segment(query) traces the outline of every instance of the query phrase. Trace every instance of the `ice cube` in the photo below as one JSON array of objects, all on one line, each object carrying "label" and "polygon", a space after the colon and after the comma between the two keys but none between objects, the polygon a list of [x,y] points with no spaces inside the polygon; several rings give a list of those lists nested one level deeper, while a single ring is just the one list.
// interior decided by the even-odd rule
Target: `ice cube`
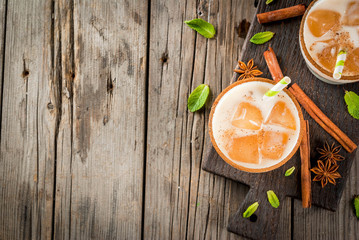
[{"label": "ice cube", "polygon": [[351,26],[355,26],[359,25],[359,2],[353,2],[355,1],[351,2],[347,5],[346,15],[344,17],[343,24],[346,25]]},{"label": "ice cube", "polygon": [[339,46],[336,44],[331,44],[323,49],[322,51],[317,54],[318,59],[320,63],[327,71],[334,72],[334,69],[336,64],[337,54],[339,51]]},{"label": "ice cube", "polygon": [[311,12],[307,18],[307,22],[310,32],[316,37],[321,37],[336,25],[339,24],[339,19],[340,21],[341,14],[337,12],[329,10],[316,10],[312,12]]},{"label": "ice cube", "polygon": [[281,101],[278,101],[274,106],[272,109],[270,114],[267,120],[266,119],[266,124],[276,125],[294,130],[296,130],[296,124],[295,119],[289,108],[287,107],[285,102]]},{"label": "ice cube", "polygon": [[352,74],[357,75],[359,74],[359,48],[357,48],[349,52],[348,53],[347,58],[344,67],[344,74],[346,75],[347,71],[348,72]]},{"label": "ice cube", "polygon": [[285,147],[288,142],[288,134],[283,132],[267,131],[263,131],[260,135],[259,137],[261,138],[260,143],[261,141],[260,151],[262,155],[262,157],[269,159],[276,160],[282,157]]},{"label": "ice cube", "polygon": [[262,113],[261,112],[258,108],[251,104],[247,102],[241,102],[238,106],[236,111],[232,120],[232,125],[236,127],[244,129],[259,130],[263,121]]},{"label": "ice cube", "polygon": [[259,163],[258,142],[258,136],[256,135],[251,135],[237,138],[233,138],[227,146],[227,150],[229,157],[233,160],[234,160],[246,163],[258,164]]}]

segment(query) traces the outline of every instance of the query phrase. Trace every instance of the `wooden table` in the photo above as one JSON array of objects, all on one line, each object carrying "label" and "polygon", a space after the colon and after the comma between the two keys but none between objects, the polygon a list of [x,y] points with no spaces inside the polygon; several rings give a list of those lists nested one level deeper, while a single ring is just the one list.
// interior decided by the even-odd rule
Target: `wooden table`
[{"label": "wooden table", "polygon": [[[94,0],[0,0],[0,32],[1,122],[0,191],[0,239],[238,239],[242,239],[226,230],[229,216],[233,215],[248,190],[245,186],[201,170],[201,163],[210,146],[207,126],[209,111],[214,98],[229,84],[233,69],[240,56],[246,33],[255,13],[254,0],[153,0],[149,2],[137,0],[98,1]],[[339,210],[334,213],[314,207],[304,211],[299,200],[286,199],[277,239],[359,239],[359,222],[354,216],[351,204],[352,195],[359,192],[359,164],[354,163]],[[186,105],[189,93],[202,82],[211,85],[212,97],[204,109],[194,114],[189,112]],[[199,17],[208,20],[218,29],[215,39],[207,40],[186,26],[183,21]]]}]

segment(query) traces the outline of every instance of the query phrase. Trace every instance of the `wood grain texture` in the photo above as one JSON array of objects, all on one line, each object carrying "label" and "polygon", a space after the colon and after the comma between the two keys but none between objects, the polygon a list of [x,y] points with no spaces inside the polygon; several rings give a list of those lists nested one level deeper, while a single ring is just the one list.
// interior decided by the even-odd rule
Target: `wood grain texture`
[{"label": "wood grain texture", "polygon": [[[338,86],[328,85],[316,79],[308,70],[300,54],[298,39],[298,34],[300,18],[293,19],[264,25],[254,24],[249,34],[264,31],[272,31],[277,33],[275,38],[269,43],[277,53],[281,67],[285,75],[291,76],[294,81],[298,83],[313,101],[346,133],[356,142],[359,141],[358,137],[359,129],[355,119],[351,118],[347,112],[343,99],[344,91]],[[341,163],[339,171],[345,177],[339,180],[337,186],[327,186],[323,191],[318,183],[313,183],[313,203],[332,210],[337,209],[350,169],[352,163],[355,158],[355,153],[350,155],[342,151],[347,160]],[[247,174],[233,169],[218,159],[216,152],[210,153],[211,164],[205,161],[203,167],[208,170],[223,175],[250,185],[257,185],[261,181],[267,184],[277,178],[276,171],[270,173],[266,176],[257,176],[253,179],[253,174]],[[312,166],[314,166],[318,157],[318,153],[316,153],[316,147],[322,147],[324,140],[335,141],[309,117],[307,113],[304,113],[306,119],[310,119],[311,129],[311,145],[315,147],[311,150],[312,162]],[[264,70],[264,76],[270,76],[262,55],[267,48],[268,44],[257,46],[249,44],[243,53],[243,57],[245,61],[254,58],[255,64],[259,66],[259,69]],[[285,187],[280,190],[290,196],[300,196],[299,185],[295,182],[300,182],[299,175],[295,174],[293,178],[285,180]],[[263,0],[259,5],[258,12],[263,12],[290,6],[303,2],[295,1],[277,2],[271,6],[266,6]],[[249,233],[246,236],[263,239],[265,236],[244,228],[244,224],[237,222],[229,227],[237,232],[243,231]],[[278,170],[278,174],[295,164],[299,170],[299,156],[297,153],[293,159]],[[358,92],[358,85],[353,84],[346,85],[346,89]],[[329,228],[336,229],[335,224],[329,224],[325,221],[321,222]],[[298,231],[293,232],[293,237],[305,228],[299,224]],[[273,221],[268,221],[267,227],[273,227]],[[238,213],[243,212],[244,206],[242,206]],[[271,217],[272,214],[265,215],[264,217]],[[298,219],[295,213],[294,222]],[[234,75],[234,80],[239,76]],[[346,207],[346,215],[348,210],[348,206]],[[253,225],[253,229],[259,226]],[[282,181],[278,179],[277,184]],[[268,238],[275,237],[270,235]],[[334,102],[337,104],[330,104]]]},{"label": "wood grain texture", "polygon": [[[205,172],[201,170],[201,163],[210,140],[207,131],[209,109],[213,101],[213,97],[229,84],[233,69],[239,56],[245,35],[244,31],[254,13],[253,1],[151,1],[150,36],[149,95],[146,181],[144,235],[144,239],[239,239],[240,237],[228,232],[226,228],[229,215],[233,213],[247,189],[232,182]],[[190,92],[201,83],[206,83],[210,85],[212,97],[203,110],[193,114],[187,111],[187,98]],[[184,20],[192,19],[198,17],[202,18],[212,23],[218,32],[215,38],[207,40],[183,24]]]},{"label": "wood grain texture", "polygon": [[73,0],[60,0],[55,2],[54,9],[54,49],[56,70],[55,77],[57,85],[57,97],[56,108],[59,113],[57,127],[57,137],[56,141],[57,145],[56,179],[56,183],[54,217],[54,239],[71,239],[72,211],[72,184],[73,174],[72,170],[73,148],[73,87],[76,74],[75,70],[74,49],[74,29]]},{"label": "wood grain texture", "polygon": [[53,85],[53,57],[51,49],[52,39],[52,1],[27,1],[15,0],[8,1],[4,68],[1,135],[0,178],[1,193],[0,198],[0,239],[50,239],[52,231],[55,146],[55,129],[57,112],[48,107],[54,101],[55,95]]},{"label": "wood grain texture", "polygon": [[61,86],[59,127],[57,141],[58,151],[56,185],[55,227],[55,238],[68,239],[139,239],[141,235],[144,148],[146,80],[147,17],[148,5],[142,1],[72,1],[58,1],[55,7],[56,37],[58,42],[56,46],[56,56],[58,67],[57,73]]}]

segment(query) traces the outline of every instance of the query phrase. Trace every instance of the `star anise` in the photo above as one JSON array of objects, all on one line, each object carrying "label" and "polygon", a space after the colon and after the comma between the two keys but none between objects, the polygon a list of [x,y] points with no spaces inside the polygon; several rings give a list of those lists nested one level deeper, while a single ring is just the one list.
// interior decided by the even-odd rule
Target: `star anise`
[{"label": "star anise", "polygon": [[318,151],[321,154],[320,159],[331,162],[331,164],[337,164],[337,161],[341,161],[345,159],[344,157],[339,154],[340,150],[341,150],[341,146],[335,146],[334,143],[330,146],[326,141],[323,149],[319,148]]},{"label": "star anise", "polygon": [[241,74],[238,78],[238,80],[242,80],[246,78],[250,78],[261,75],[262,73],[261,71],[257,69],[257,66],[252,66],[254,65],[253,60],[252,58],[247,64],[247,65],[243,62],[242,61],[238,61],[238,64],[240,69],[234,69],[234,72]]},{"label": "star anise", "polygon": [[318,166],[311,169],[312,172],[316,174],[316,175],[313,180],[314,181],[321,181],[322,188],[327,185],[328,181],[329,182],[334,185],[336,185],[336,180],[334,179],[341,178],[341,176],[337,171],[339,167],[339,166],[335,164],[333,166],[330,161],[326,161],[325,166],[324,163],[320,160],[317,161],[318,165]]}]

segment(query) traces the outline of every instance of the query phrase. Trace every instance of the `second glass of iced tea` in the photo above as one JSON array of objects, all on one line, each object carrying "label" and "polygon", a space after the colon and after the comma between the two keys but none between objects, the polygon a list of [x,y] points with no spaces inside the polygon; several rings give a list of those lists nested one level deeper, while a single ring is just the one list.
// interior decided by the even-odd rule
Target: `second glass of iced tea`
[{"label": "second glass of iced tea", "polygon": [[[333,84],[341,84],[359,81],[359,0],[314,0],[309,6],[302,20],[300,31],[300,45],[302,54],[306,62],[308,67],[315,76],[321,80]],[[343,71],[340,80],[333,78],[333,74],[337,61],[337,55],[343,48],[347,53]]]}]

